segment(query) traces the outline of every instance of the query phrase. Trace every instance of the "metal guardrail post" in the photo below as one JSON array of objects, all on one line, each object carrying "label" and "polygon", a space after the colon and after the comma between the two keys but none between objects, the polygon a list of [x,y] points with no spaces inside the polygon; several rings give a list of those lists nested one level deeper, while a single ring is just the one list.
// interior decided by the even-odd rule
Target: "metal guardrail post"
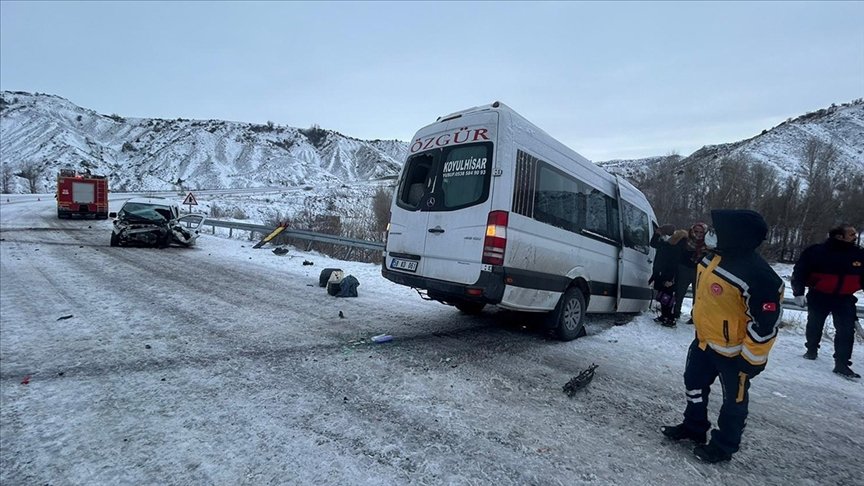
[{"label": "metal guardrail post", "polygon": [[[303,230],[286,229],[281,233],[291,238],[306,240],[312,242],[327,243],[369,250],[380,251],[384,249],[384,243],[357,239],[319,233]],[[250,241],[254,241],[255,233],[268,234],[272,232],[275,228],[270,226],[247,223],[226,221],[211,219],[207,219],[205,224],[211,225],[214,229],[214,235],[216,227],[229,228],[229,236],[231,236],[230,231],[234,229],[248,231],[250,234]]]}]

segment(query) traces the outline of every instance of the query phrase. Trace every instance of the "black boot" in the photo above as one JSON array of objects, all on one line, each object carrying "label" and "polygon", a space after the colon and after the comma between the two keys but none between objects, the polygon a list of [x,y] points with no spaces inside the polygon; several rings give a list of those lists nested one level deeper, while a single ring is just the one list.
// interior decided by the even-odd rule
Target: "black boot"
[{"label": "black boot", "polygon": [[809,360],[813,360],[817,359],[818,353],[816,350],[807,350],[803,356],[804,358]]},{"label": "black boot", "polygon": [[664,426],[660,428],[663,435],[673,440],[682,440],[686,439],[691,440],[699,444],[704,444],[707,440],[707,431],[697,432],[687,428],[682,422],[682,424],[670,426]]},{"label": "black boot", "polygon": [[699,445],[694,448],[694,453],[697,458],[709,463],[716,463],[731,460],[732,455],[729,453],[723,450],[713,442],[711,442],[705,445]]},{"label": "black boot", "polygon": [[844,377],[848,379],[857,379],[861,378],[861,375],[855,372],[847,365],[838,363],[834,366],[833,372]]}]

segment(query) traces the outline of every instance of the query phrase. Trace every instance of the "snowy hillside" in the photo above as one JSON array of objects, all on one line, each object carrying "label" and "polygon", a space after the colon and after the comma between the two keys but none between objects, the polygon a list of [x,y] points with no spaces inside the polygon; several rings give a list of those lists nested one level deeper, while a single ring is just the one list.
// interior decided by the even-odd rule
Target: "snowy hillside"
[{"label": "snowy hillside", "polygon": [[[802,174],[801,164],[804,149],[811,139],[832,145],[837,149],[838,164],[852,170],[864,171],[864,99],[858,99],[848,103],[829,107],[788,120],[749,139],[730,143],[705,146],[683,159],[683,163],[710,163],[716,159],[741,157],[766,163],[776,168],[782,177]],[[665,157],[654,157],[649,159],[604,161],[597,163],[611,172],[620,174],[628,178]]]},{"label": "snowy hillside", "polygon": [[637,175],[643,173],[648,167],[669,157],[679,161],[683,159],[683,156],[673,154],[668,156],[658,156],[638,159],[616,160],[597,162],[597,165],[599,165],[611,173],[620,175],[629,180],[637,179]]},{"label": "snowy hillside", "polygon": [[0,95],[0,157],[16,171],[27,164],[36,164],[41,172],[40,189],[44,192],[53,191],[58,168],[68,166],[110,176],[112,189],[128,191],[185,189],[262,187],[344,183],[395,177],[407,153],[407,144],[397,141],[363,141],[317,127],[306,129],[274,125],[207,120],[124,118],[118,115],[103,115],[52,95],[3,91]]},{"label": "snowy hillside", "polygon": [[851,103],[839,105],[809,113],[785,122],[755,137],[735,143],[704,147],[690,156],[690,160],[724,157],[746,156],[772,165],[783,172],[802,173],[798,163],[801,159],[803,150],[810,139],[833,145],[837,150],[838,161],[841,165],[864,171],[864,100],[860,99]]},{"label": "snowy hillside", "polygon": [[[395,140],[363,141],[315,126],[305,129],[277,125],[207,120],[124,118],[117,114],[106,115],[78,106],[58,96],[5,91],[0,94],[0,160],[16,171],[29,164],[35,164],[40,175],[39,192],[53,192],[57,168],[69,166],[111,176],[111,189],[121,191],[283,187],[336,187],[347,184],[394,179],[407,155],[407,143]],[[800,173],[803,148],[813,139],[831,144],[836,148],[841,165],[864,171],[864,98],[801,115],[744,141],[706,146],[686,157],[672,155],[688,163],[708,163],[719,158],[742,156],[772,164],[783,175]],[[630,179],[666,156],[656,156],[641,159],[598,162],[600,166]],[[13,192],[26,192],[24,179],[14,177]]]}]

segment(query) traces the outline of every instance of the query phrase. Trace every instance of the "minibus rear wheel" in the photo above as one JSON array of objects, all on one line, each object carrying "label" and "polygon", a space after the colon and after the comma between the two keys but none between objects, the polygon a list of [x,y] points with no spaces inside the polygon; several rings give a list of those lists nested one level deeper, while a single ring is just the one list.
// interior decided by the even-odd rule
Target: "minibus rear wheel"
[{"label": "minibus rear wheel", "polygon": [[586,308],[584,295],[580,289],[575,287],[570,287],[562,296],[558,304],[550,316],[556,336],[563,341],[569,341],[585,335],[584,323],[585,311]]},{"label": "minibus rear wheel", "polygon": [[484,308],[486,304],[481,302],[461,301],[463,302],[457,302],[453,305],[463,313],[471,315],[476,315],[481,313]]}]

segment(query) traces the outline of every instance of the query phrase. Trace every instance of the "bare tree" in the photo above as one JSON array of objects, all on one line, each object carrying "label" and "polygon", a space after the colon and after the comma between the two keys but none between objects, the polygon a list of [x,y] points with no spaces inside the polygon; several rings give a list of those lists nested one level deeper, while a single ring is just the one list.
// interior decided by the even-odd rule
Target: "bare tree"
[{"label": "bare tree", "polygon": [[745,176],[750,168],[750,162],[743,158],[728,158],[720,160],[713,185],[706,188],[706,200],[709,209],[724,208],[738,208],[751,207],[754,191],[751,180]]},{"label": "bare tree", "polygon": [[379,188],[374,195],[372,201],[372,211],[374,218],[374,229],[378,238],[381,238],[386,229],[390,219],[390,211],[392,199],[392,191],[384,188]]},{"label": "bare tree", "polygon": [[864,173],[851,174],[846,181],[838,186],[839,192],[838,197],[840,209],[838,214],[842,215],[843,221],[853,225],[860,231],[864,230]]},{"label": "bare tree", "polygon": [[695,221],[708,221],[712,207],[711,194],[720,177],[720,164],[699,161],[693,162],[685,162],[683,166],[676,174],[678,181],[675,187],[675,191],[677,198],[678,213],[684,218],[677,224],[682,227],[688,227]]},{"label": "bare tree", "polygon": [[807,186],[804,192],[800,213],[799,227],[801,235],[801,244],[806,245],[821,241],[826,233],[827,227],[834,223],[838,214],[839,202],[834,196],[833,182],[836,178],[838,169],[837,156],[837,151],[834,146],[811,138],[802,151],[802,166]]},{"label": "bare tree", "polygon": [[30,161],[32,162],[26,162],[15,175],[19,177],[24,178],[27,182],[27,186],[29,193],[33,194],[38,193],[38,183],[43,171],[43,169],[37,163]]},{"label": "bare tree", "polygon": [[792,176],[783,181],[775,168],[761,162],[740,157],[728,157],[724,159],[659,162],[649,169],[643,177],[632,182],[643,191],[653,206],[659,221],[684,227],[697,220],[707,221],[712,208],[748,208],[761,212],[769,226],[768,240],[762,249],[766,257],[786,262],[794,261],[805,246],[823,240],[829,227],[845,221],[859,228],[864,228],[864,174],[840,167],[837,149],[833,145],[812,139],[807,142],[800,155],[801,176]]},{"label": "bare tree", "polygon": [[2,168],[0,168],[0,188],[3,194],[8,194],[12,192],[13,182],[12,177],[14,176],[12,166],[4,161],[2,164]]},{"label": "bare tree", "polygon": [[790,262],[795,260],[798,248],[798,242],[800,238],[798,210],[801,204],[801,179],[795,176],[789,176],[782,187],[778,189],[777,193],[763,203],[762,214],[771,229],[765,255],[783,262]]},{"label": "bare tree", "polygon": [[679,157],[673,153],[655,163],[638,179],[633,181],[634,185],[640,188],[654,207],[656,216],[661,223],[679,224],[687,220],[687,215],[682,214],[683,203],[680,202],[684,199],[679,188],[678,173],[682,171]]}]

